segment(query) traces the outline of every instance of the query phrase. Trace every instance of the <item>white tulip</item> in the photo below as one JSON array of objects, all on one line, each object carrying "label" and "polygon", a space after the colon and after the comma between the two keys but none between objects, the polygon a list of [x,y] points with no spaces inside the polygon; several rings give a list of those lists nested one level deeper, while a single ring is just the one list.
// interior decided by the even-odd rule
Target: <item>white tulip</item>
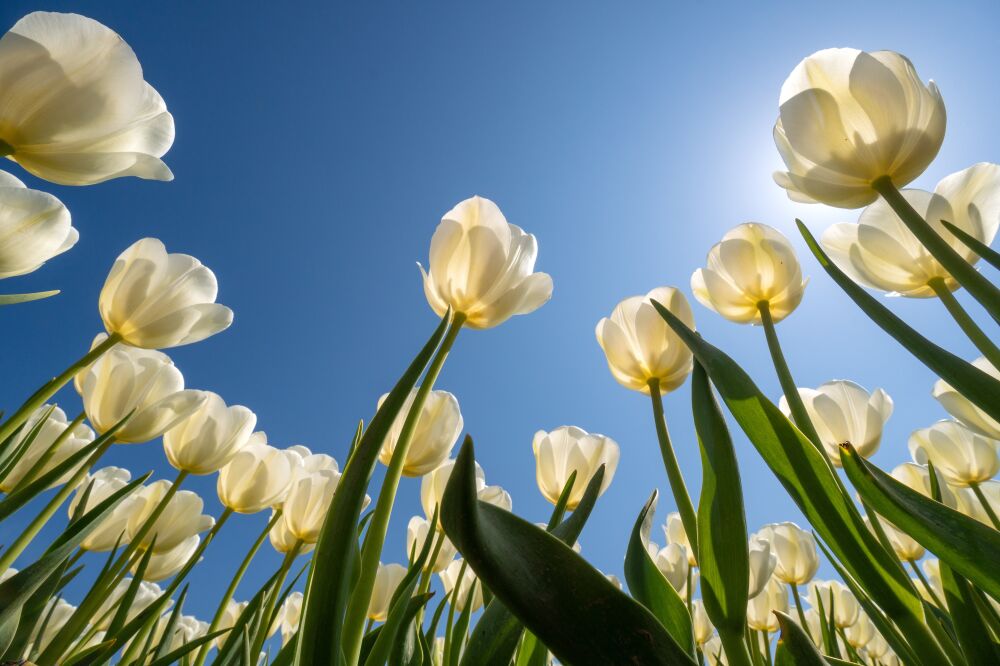
[{"label": "white tulip", "polygon": [[806,599],[810,606],[818,609],[821,599],[824,611],[828,616],[832,609],[834,616],[834,621],[837,627],[845,628],[855,623],[860,613],[860,607],[857,600],[848,588],[838,581],[832,580],[827,581],[819,580],[814,580],[809,585],[807,590]]},{"label": "white tulip", "polygon": [[[299,554],[306,554],[310,552],[315,548],[315,544],[302,544],[289,529],[283,517],[280,517],[274,524],[269,532],[269,540],[276,551],[283,554],[287,554],[297,547],[299,548]],[[272,518],[275,513],[272,509]]]},{"label": "white tulip", "polygon": [[[933,497],[929,472],[926,466],[913,463],[902,463],[892,470],[890,474],[893,478],[913,490],[920,493],[929,498]],[[939,483],[939,488],[941,495],[942,503],[957,510],[960,506],[960,500],[952,490],[944,483]]]},{"label": "white tulip", "polygon": [[605,469],[599,492],[599,496],[609,487],[617,467],[620,451],[618,444],[609,437],[598,434],[591,434],[576,426],[564,426],[547,433],[541,430],[535,433],[532,444],[536,463],[536,480],[542,494],[550,503],[557,503],[571,475],[575,472],[577,476],[566,504],[567,510],[574,510],[579,504],[590,481],[603,464]]},{"label": "white tulip", "polygon": [[[941,378],[934,384],[932,395],[950,415],[971,429],[986,437],[994,439],[1000,439],[1000,424]],[[996,379],[1000,381],[1000,373],[984,356],[972,361],[972,365]]]},{"label": "white tulip", "polygon": [[71,604],[60,598],[53,598],[46,604],[40,616],[49,620],[43,626],[40,621],[33,631],[30,640],[33,650],[44,651],[52,640],[66,624],[77,609]]},{"label": "white tulip", "polygon": [[268,507],[282,504],[288,494],[296,467],[303,460],[296,454],[267,445],[265,433],[259,432],[251,435],[246,446],[236,453],[233,457],[219,472],[217,483],[217,493],[222,504],[239,513],[250,514],[258,512]]},{"label": "white tulip", "polygon": [[705,609],[701,599],[696,599],[692,601],[691,614],[692,628],[695,641],[698,646],[704,646],[713,634],[715,629]]},{"label": "white tulip", "polygon": [[[925,548],[907,534],[898,529],[888,521],[880,517],[879,521],[883,531],[893,551],[898,558],[903,561],[916,561],[923,557],[925,553]],[[864,519],[870,530],[874,533],[874,528],[869,516],[865,516]]]},{"label": "white tulip", "polygon": [[[424,567],[425,571],[436,573],[444,570],[457,555],[457,549],[445,535],[435,530],[430,524],[430,520],[417,516],[413,516],[408,523],[407,529],[406,548],[409,556],[416,557],[421,553],[425,546],[429,535],[436,539],[442,540],[436,557],[432,559],[428,555],[428,561]],[[432,555],[436,544],[432,542]]]},{"label": "white tulip", "polygon": [[684,546],[674,543],[667,544],[664,548],[658,550],[653,542],[648,545],[654,564],[674,589],[679,593],[685,589],[690,569],[687,550]]},{"label": "white tulip", "polygon": [[[993,527],[992,519],[986,511],[981,500],[976,496],[971,488],[956,489],[956,493],[959,497],[958,510],[967,515],[989,526]],[[1000,481],[989,481],[979,484],[978,489],[982,494],[994,515],[1000,515]]]},{"label": "white tulip", "polygon": [[[169,550],[153,553],[149,560],[144,576],[148,580],[156,582],[162,581],[172,577],[180,571],[194,555],[195,551],[199,548],[202,539],[197,535],[192,535]],[[138,561],[132,569],[132,573],[137,573],[138,567]]]},{"label": "white tulip", "polygon": [[748,598],[753,598],[761,593],[774,572],[777,561],[776,555],[772,552],[769,540],[755,536],[750,537],[748,549],[749,579]]},{"label": "white tulip", "polygon": [[[432,390],[428,394],[415,423],[402,471],[402,475],[413,477],[422,476],[434,470],[447,460],[463,429],[463,420],[456,397],[447,391]],[[410,392],[387,434],[378,459],[385,465],[389,465],[419,387]],[[383,394],[378,401],[379,409],[389,394]]]},{"label": "white tulip", "polygon": [[718,634],[713,634],[701,647],[705,659],[705,663],[709,666],[727,666],[728,662],[722,645],[721,640]]},{"label": "white tulip", "polygon": [[776,557],[773,575],[787,584],[804,585],[812,579],[819,567],[819,560],[816,542],[812,533],[802,529],[792,522],[766,524],[753,536],[765,540],[770,544],[770,552]]},{"label": "white tulip", "polygon": [[621,581],[616,575],[612,574],[605,574],[605,578],[617,589],[622,592],[623,586]]},{"label": "white tulip", "polygon": [[919,464],[932,463],[936,471],[952,486],[965,487],[989,480],[1000,471],[1000,441],[985,437],[965,427],[957,421],[941,420],[929,427],[915,431],[911,435],[909,441],[909,450],[914,461]]},{"label": "white tulip", "polygon": [[[333,470],[325,469],[301,477],[294,481],[284,502],[283,519],[288,530],[295,538],[307,544],[316,544],[327,513],[340,480],[340,473]],[[364,506],[371,500],[366,496]]]},{"label": "white tulip", "polygon": [[[52,451],[42,466],[38,467],[42,459],[71,424],[64,411],[59,407],[46,404],[34,411],[8,445],[11,451],[16,451],[34,428],[39,427],[36,435],[19,459],[0,482],[0,490],[8,494],[18,487],[29,474],[35,480],[57,467],[94,440],[95,434],[89,427],[82,423],[75,425],[58,447]],[[47,487],[52,487],[66,483],[86,461],[81,461],[78,465],[66,472]]]},{"label": "white tulip", "polygon": [[[120,603],[126,592],[133,582],[132,578],[125,578],[120,581],[101,605],[94,616],[96,620],[95,625],[99,630],[107,630],[119,609]],[[126,614],[126,622],[129,622],[162,596],[163,590],[157,584],[143,580],[139,582],[135,595]],[[168,599],[167,608],[173,605],[173,599]]]},{"label": "white tulip", "polygon": [[[471,601],[470,612],[475,612],[483,606],[484,601],[482,587],[471,568],[467,566],[463,568],[463,559],[456,559],[443,571],[439,575],[446,594],[451,594],[449,602],[459,614],[464,611],[467,604]],[[458,579],[461,572],[461,580]],[[457,586],[457,591],[453,592]]]},{"label": "white tulip", "polygon": [[205,400],[198,410],[163,434],[164,449],[169,462],[177,469],[198,475],[210,474],[218,471],[246,446],[257,420],[256,414],[242,405],[228,406],[219,395],[207,391],[203,393]]},{"label": "white tulip", "polygon": [[368,619],[383,623],[387,618],[390,608],[392,597],[407,571],[406,567],[399,564],[383,564],[379,562],[367,612]]},{"label": "white tulip", "polygon": [[301,613],[304,595],[300,592],[296,591],[289,594],[279,611],[278,617],[282,638],[282,645],[285,646],[292,637],[298,630],[301,617]]},{"label": "white tulip", "polygon": [[858,651],[870,643],[877,633],[875,626],[869,618],[864,612],[860,612],[855,622],[844,629],[844,635],[848,643]]},{"label": "white tulip", "polygon": [[770,578],[760,593],[748,601],[747,610],[747,623],[751,629],[764,632],[776,632],[779,627],[777,616],[773,612],[778,611],[785,613],[789,611],[788,593],[786,584],[776,578]]},{"label": "white tulip", "polygon": [[[181,490],[175,493],[143,539],[140,547],[148,548],[155,537],[154,553],[164,553],[174,548],[192,536],[211,529],[216,522],[211,516],[202,514],[204,504],[202,499],[196,492]],[[159,505],[171,487],[171,482],[161,480],[144,487],[133,494],[137,498],[127,524],[127,532],[130,540],[135,538],[140,530]]]},{"label": "white tulip", "polygon": [[[68,513],[71,518],[79,511],[86,512],[91,510],[130,482],[131,474],[128,470],[117,467],[105,467],[84,478],[76,490],[68,506]],[[134,493],[118,504],[81,542],[80,549],[93,552],[106,552],[128,543],[127,524],[136,500]],[[80,506],[84,493],[89,486],[90,491],[84,506]]]},{"label": "white tulip", "polygon": [[667,515],[665,524],[663,528],[666,540],[668,544],[677,544],[683,547],[687,553],[688,561],[691,566],[697,566],[697,562],[695,558],[693,550],[684,528],[683,522],[678,512],[672,512]]},{"label": "white tulip", "polygon": [[[292,460],[294,461],[293,482],[301,477],[324,470],[339,472],[339,465],[333,457],[322,453],[313,453],[308,447],[301,445],[295,445],[287,448],[285,452],[292,455]],[[258,437],[262,436],[266,442],[266,435],[258,432]]]},{"label": "white tulip", "polygon": [[162,616],[154,634],[155,638],[154,644],[161,643],[166,645],[165,649],[167,653],[171,652],[207,634],[210,625],[192,616],[182,614],[176,621],[170,636],[164,637],[168,622],[168,616]]},{"label": "white tulip", "polygon": [[[426,516],[432,518],[436,509],[443,498],[446,487],[455,463],[453,459],[445,462],[440,466],[422,478],[420,491],[421,503]],[[502,488],[498,486],[487,486],[485,480],[485,473],[479,464],[475,462],[475,481],[478,499],[509,511],[512,507],[512,501],[510,495]],[[439,519],[438,528],[441,528]]]},{"label": "white tulip", "polygon": [[0,279],[31,273],[47,261],[73,247],[79,239],[79,232],[72,226],[70,212],[57,198],[47,193],[26,188],[20,179],[0,170]]}]

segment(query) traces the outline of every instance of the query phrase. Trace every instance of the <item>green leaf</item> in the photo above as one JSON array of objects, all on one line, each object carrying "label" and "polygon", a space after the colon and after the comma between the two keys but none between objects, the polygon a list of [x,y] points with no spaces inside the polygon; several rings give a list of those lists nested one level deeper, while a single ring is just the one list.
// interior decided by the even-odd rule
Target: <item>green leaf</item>
[{"label": "green leaf", "polygon": [[640,512],[632,530],[626,553],[624,571],[629,590],[632,596],[646,607],[656,617],[677,643],[693,660],[695,652],[691,619],[685,602],[662,574],[650,556],[642,538],[643,524],[654,517],[658,493],[654,491]]},{"label": "green leaf", "polygon": [[442,520],[445,531],[480,579],[509,610],[563,662],[576,664],[599,663],[688,664],[695,664],[649,611],[623,593],[558,538],[504,510],[480,501],[476,498],[474,452],[471,440],[467,437],[455,464],[443,499]]},{"label": "green leaf", "polygon": [[794,666],[829,666],[827,661],[817,650],[802,628],[787,615],[779,611],[773,611],[779,622],[781,632],[777,647],[775,665],[780,666],[787,664]]},{"label": "green leaf", "polygon": [[149,666],[166,666],[180,662],[183,657],[220,636],[226,633],[230,629],[222,629],[204,635],[192,640],[154,660]]},{"label": "green leaf", "polygon": [[363,433],[346,466],[325,519],[313,557],[302,608],[296,662],[300,666],[315,664],[335,664],[340,660],[343,619],[352,585],[357,540],[356,527],[363,505],[364,496],[379,453],[388,431],[448,328],[449,317],[444,317],[434,333],[389,394]]},{"label": "green leaf", "polygon": [[859,285],[852,280],[832,262],[802,222],[797,220],[799,229],[809,247],[823,268],[850,298],[878,325],[901,344],[915,357],[969,400],[995,419],[1000,420],[1000,382],[959,357],[933,343],[908,325]]},{"label": "green leaf", "polygon": [[59,294],[61,290],[50,290],[38,292],[15,294],[6,294],[0,295],[0,306],[10,305],[44,299]]},{"label": "green leaf", "polygon": [[[17,447],[12,451],[7,451],[9,442],[4,442],[4,446],[0,450],[0,482],[4,481],[20,460],[30,448],[37,435],[45,425],[50,415],[55,410],[55,405],[51,405],[40,416],[25,436],[18,443]],[[13,438],[23,427],[23,423],[11,437]]]},{"label": "green leaf", "polygon": [[947,221],[940,220],[944,227],[970,249],[974,251],[980,257],[996,269],[1000,269],[1000,254],[979,240]]}]

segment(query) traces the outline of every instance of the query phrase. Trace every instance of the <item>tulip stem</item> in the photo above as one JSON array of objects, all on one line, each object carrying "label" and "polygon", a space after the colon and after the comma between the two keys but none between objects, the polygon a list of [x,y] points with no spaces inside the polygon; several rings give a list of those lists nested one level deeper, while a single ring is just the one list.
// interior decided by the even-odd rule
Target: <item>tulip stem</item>
[{"label": "tulip stem", "polygon": [[261,616],[261,623],[251,647],[250,654],[255,655],[261,651],[271,626],[278,598],[281,594],[283,585],[292,564],[305,545],[303,541],[297,540],[292,549],[286,553],[278,572],[273,588],[267,595],[263,612]]},{"label": "tulip stem", "polygon": [[0,572],[7,570],[30,543],[84,478],[92,465],[106,452],[114,440],[108,439],[96,449],[90,457],[59,490],[42,510],[3,553],[0,557]]},{"label": "tulip stem", "polygon": [[[453,649],[453,644],[454,639],[453,633],[454,617],[456,608],[460,595],[461,585],[467,566],[467,561],[463,560],[457,576],[452,588],[452,596],[449,604],[449,608],[445,630],[445,639],[443,664],[451,664],[450,654]],[[470,588],[470,599],[465,600],[467,604],[474,593],[474,584]]]},{"label": "tulip stem", "polygon": [[[225,614],[229,602],[234,596],[237,588],[255,556],[272,528],[281,517],[283,511],[279,508],[274,513],[247,553],[220,601],[207,633],[212,633],[218,629]],[[193,666],[203,666],[212,645],[206,643],[200,649]]]},{"label": "tulip stem", "polygon": [[809,635],[809,629],[805,617],[801,599],[797,583],[791,583],[790,586],[795,604],[801,628]]},{"label": "tulip stem", "polygon": [[42,386],[6,421],[0,427],[0,442],[4,442],[17,428],[23,424],[36,409],[42,405],[75,376],[79,372],[98,358],[120,341],[121,337],[117,334],[111,334],[102,342],[70,366],[59,375]]},{"label": "tulip stem", "polygon": [[993,525],[994,529],[1000,530],[1000,520],[980,487],[979,483],[971,483],[970,487]]},{"label": "tulip stem", "polygon": [[958,301],[954,294],[947,287],[943,279],[938,277],[927,282],[964,333],[976,347],[990,362],[996,368],[1000,368],[1000,349],[992,342],[988,336],[976,323]]},{"label": "tulip stem", "polygon": [[652,378],[648,383],[657,435],[664,464],[673,496],[677,506],[691,550],[696,560],[698,556],[698,539],[696,514],[685,484],[670,438],[664,414],[659,378]]},{"label": "tulip stem", "polygon": [[342,646],[345,663],[352,664],[359,661],[365,619],[396,494],[411,441],[424,404],[466,319],[466,314],[459,312],[454,315],[442,342],[430,364],[404,421],[381,487],[375,508],[362,545],[358,577],[346,611],[343,627],[343,642]]},{"label": "tulip stem", "polygon": [[909,230],[954,279],[970,293],[995,319],[1000,320],[1000,290],[982,275],[955,250],[911,205],[896,187],[889,176],[884,176],[872,181],[872,188],[882,196]]},{"label": "tulip stem", "polygon": [[14,489],[17,490],[25,487],[39,476],[45,468],[46,464],[51,460],[60,447],[69,437],[85,418],[85,412],[81,412],[58,436],[27,472]]}]

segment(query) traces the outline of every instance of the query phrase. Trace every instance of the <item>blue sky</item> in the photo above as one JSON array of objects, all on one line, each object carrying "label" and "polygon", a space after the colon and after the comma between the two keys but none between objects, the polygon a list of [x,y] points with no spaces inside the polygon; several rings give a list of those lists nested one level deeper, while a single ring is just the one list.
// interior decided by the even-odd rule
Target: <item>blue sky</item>
[{"label": "blue sky", "polygon": [[[826,3],[812,11],[799,3],[451,3],[240,2],[9,2],[0,8],[4,29],[33,9],[73,11],[96,18],[119,32],[136,51],[147,76],[176,117],[177,140],[165,159],[177,177],[171,184],[127,179],[84,188],[58,187],[8,167],[31,186],[55,193],[69,208],[82,237],[76,247],[30,276],[5,281],[3,292],[61,288],[61,296],[5,310],[0,404],[9,408],[84,352],[101,324],[95,304],[106,273],[118,253],[141,236],[158,236],[170,250],[199,256],[220,278],[220,301],[236,310],[233,328],[209,340],[170,352],[191,385],[252,408],[274,445],[302,444],[342,460],[357,420],[367,417],[435,325],[415,264],[426,259],[431,234],[444,211],[474,193],[496,200],[510,221],[538,236],[538,268],[554,276],[554,299],[537,312],[488,331],[463,331],[438,383],[457,395],[489,482],[509,489],[519,515],[544,521],[550,509],[535,487],[532,433],[569,423],[614,437],[622,447],[619,471],[581,538],[583,554],[602,570],[620,574],[630,525],[652,488],[667,489],[646,397],[622,389],[609,374],[593,328],[621,298],[672,284],[690,294],[689,277],[724,231],[746,220],[767,223],[790,235],[811,281],[801,308],[778,328],[800,387],[840,377],[887,390],[897,404],[876,462],[888,468],[907,459],[906,436],[945,415],[929,394],[935,377],[867,320],[824,275],[793,230],[797,215],[818,232],[834,222],[855,220],[857,213],[791,203],[770,177],[781,164],[771,139],[779,88],[798,60],[816,50],[833,46],[897,50],[911,57],[922,77],[937,80],[948,108],[949,128],[940,156],[916,184],[930,190],[942,176],[1000,155],[995,27],[1000,13],[993,3]],[[234,517],[193,574],[189,609],[206,620],[245,550],[267,518]],[[760,329],[732,324],[695,303],[695,318],[705,337],[737,358],[771,397],[781,395]],[[801,517],[740,432],[736,434],[750,525]],[[894,301],[889,305],[928,334],[967,357],[976,356],[937,301]],[[700,473],[686,386],[665,399],[668,420],[690,488],[697,497]],[[105,462],[172,478],[159,442],[114,448]],[[384,560],[403,561],[405,524],[419,509],[417,480],[401,485]],[[247,598],[279,562],[267,545],[237,596]],[[217,515],[214,476],[189,480]],[[0,529],[0,542],[9,544],[20,525],[10,520]],[[79,398],[68,390],[59,399],[75,415]],[[673,506],[665,496],[658,519]]]}]

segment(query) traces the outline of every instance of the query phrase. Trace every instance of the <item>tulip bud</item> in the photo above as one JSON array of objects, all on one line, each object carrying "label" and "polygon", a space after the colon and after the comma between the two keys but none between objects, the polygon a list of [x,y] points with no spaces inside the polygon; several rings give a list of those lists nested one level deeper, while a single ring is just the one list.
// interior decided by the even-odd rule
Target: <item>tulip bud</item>
[{"label": "tulip bud", "polygon": [[163,615],[155,627],[153,644],[160,644],[161,648],[169,653],[207,634],[210,625],[190,615],[182,615],[174,622],[172,631],[169,636],[164,636],[169,624],[168,615]]},{"label": "tulip bud", "polygon": [[[115,467],[105,467],[86,477],[77,488],[69,504],[68,511],[70,519],[79,512],[86,513],[128,484],[131,479],[131,473],[126,469]],[[135,496],[131,495],[118,504],[85,538],[81,543],[80,549],[93,552],[106,552],[128,543],[127,524],[132,513]],[[88,486],[90,490],[84,507],[79,505]]]},{"label": "tulip bud", "polygon": [[467,566],[463,568],[463,559],[456,559],[443,571],[439,575],[446,594],[450,594],[449,603],[459,613],[464,612],[468,603],[471,601],[470,612],[474,613],[482,607],[484,602],[482,587],[471,568]]},{"label": "tulip bud", "polygon": [[812,203],[819,202],[842,208],[858,208],[874,201],[877,196],[871,182],[888,176],[897,187],[902,187],[920,175],[936,156],[944,137],[946,117],[943,101],[935,83],[922,84],[911,62],[902,55],[889,51],[867,52],[846,48],[820,50],[799,63],[782,86],[779,102],[780,112],[772,134],[788,171],[775,173],[775,181],[796,201]]},{"label": "tulip bud", "polygon": [[696,599],[692,601],[691,614],[692,627],[695,641],[697,645],[704,646],[711,637],[714,631],[714,627],[705,609],[701,599]]},{"label": "tulip bud", "polygon": [[747,610],[747,624],[753,630],[765,632],[776,632],[779,628],[778,620],[773,611],[789,612],[789,604],[786,584],[776,578],[770,578],[761,592],[748,601]]},{"label": "tulip bud", "polygon": [[237,513],[252,514],[271,506],[283,503],[288,493],[296,467],[302,464],[302,459],[296,454],[267,445],[264,433],[258,432],[251,435],[246,446],[236,453],[233,457],[219,472],[217,483],[217,492],[221,503]]},{"label": "tulip bud", "polygon": [[[177,546],[162,552],[154,552],[150,558],[143,578],[156,582],[162,581],[172,577],[180,571],[188,562],[200,545],[201,537],[197,535],[193,535],[180,542]],[[135,575],[138,571],[138,560],[131,570]]]},{"label": "tulip bud", "polygon": [[819,559],[815,539],[811,532],[802,529],[790,522],[766,524],[753,536],[767,541],[770,545],[770,551],[775,557],[774,576],[786,584],[804,585],[812,579],[819,567]]},{"label": "tulip bud", "polygon": [[[960,488],[955,490],[959,498],[958,503],[958,510],[967,515],[993,528],[993,521],[983,505],[982,501],[977,497],[971,488]],[[988,481],[979,484],[978,489],[995,516],[1000,514],[1000,481]]]},{"label": "tulip bud", "polygon": [[[318,453],[314,455],[308,447],[301,445],[293,445],[284,450],[288,453],[293,454],[292,459],[294,463],[293,481],[303,476],[324,470],[339,472],[339,466],[336,460],[330,455]],[[266,441],[266,436],[263,432],[258,434]]]},{"label": "tulip bud", "polygon": [[[817,389],[799,388],[798,391],[811,421],[831,462],[837,467],[841,466],[840,445],[848,441],[862,457],[869,458],[880,446],[884,425],[893,412],[893,401],[883,389],[877,389],[870,394],[862,386],[850,381],[836,380],[820,385]],[[782,395],[778,406],[786,416],[791,417],[791,412],[786,397]]]},{"label": "tulip bud", "polygon": [[[175,493],[144,538],[140,546],[145,549],[149,547],[155,537],[154,553],[164,553],[174,548],[192,536],[211,529],[216,522],[211,516],[202,514],[204,503],[199,495],[191,491],[181,490]],[[159,505],[171,486],[170,482],[161,480],[142,488],[133,495],[138,499],[133,505],[133,511],[127,523],[127,533],[130,540],[134,538]]]},{"label": "tulip bud", "polygon": [[205,391],[202,395],[206,398],[197,411],[163,434],[164,448],[169,461],[176,469],[199,475],[209,474],[218,471],[230,461],[236,453],[246,446],[257,420],[256,415],[246,407],[238,405],[227,406],[221,397],[214,393]]},{"label": "tulip bud", "polygon": [[[449,460],[422,478],[420,493],[422,506],[427,517],[432,518],[436,509],[442,500],[447,484],[455,464],[455,460]],[[478,499],[510,511],[512,506],[511,496],[502,488],[498,486],[487,486],[485,482],[485,473],[479,464],[475,462],[475,480]],[[439,520],[438,529],[442,529]]]},{"label": "tulip bud", "polygon": [[174,122],[159,94],[143,78],[143,71],[132,49],[117,33],[93,19],[70,13],[34,12],[20,19],[0,40],[0,78],[4,92],[4,105],[0,115],[0,140],[12,158],[35,176],[64,185],[85,185],[125,176],[171,181],[172,173],[160,159],[174,142]]},{"label": "tulip bud", "polygon": [[[77,424],[69,434],[51,454],[39,469],[39,463],[56,441],[71,424],[62,408],[44,405],[33,412],[19,431],[13,437],[8,446],[10,451],[18,450],[30,432],[38,426],[39,430],[34,438],[14,465],[0,481],[0,491],[9,494],[20,485],[23,479],[30,473],[32,479],[37,479],[57,467],[94,440],[94,432],[84,424]],[[47,487],[53,487],[66,483],[84,463],[82,462],[74,469],[70,469]]]},{"label": "tulip bud", "polygon": [[367,613],[368,618],[374,621],[383,622],[387,619],[390,608],[392,597],[407,571],[406,567],[399,564],[384,564],[380,562],[377,571]]},{"label": "tulip bud", "polygon": [[[941,378],[934,384],[932,395],[950,415],[972,430],[986,437],[994,439],[1000,439],[1000,424]],[[991,376],[995,379],[1000,380],[1000,372],[983,356],[971,362],[975,367]]]},{"label": "tulip bud", "polygon": [[832,580],[827,581],[815,580],[808,585],[806,599],[811,606],[818,608],[820,598],[824,609],[829,614],[832,608],[834,615],[834,621],[837,627],[845,628],[855,623],[860,613],[860,607],[855,597],[847,587],[838,581]]},{"label": "tulip bud", "polygon": [[466,316],[465,325],[475,329],[486,329],[501,324],[512,316],[532,312],[549,300],[552,292],[552,278],[547,274],[533,272],[537,254],[537,242],[534,236],[507,222],[497,205],[490,200],[475,196],[460,203],[444,215],[432,238],[428,272],[420,266],[427,300],[437,314],[442,317],[448,309]]},{"label": "tulip bud", "polygon": [[864,612],[860,612],[855,622],[844,629],[844,636],[849,644],[856,650],[862,649],[873,639],[877,632],[874,625],[869,618]]},{"label": "tulip bud", "polygon": [[99,310],[107,331],[118,335],[129,345],[149,349],[169,348],[200,341],[228,328],[232,322],[233,312],[227,307],[215,303],[218,287],[214,273],[190,255],[168,253],[162,242],[156,239],[146,238],[138,241],[123,252],[114,263],[99,297]]},{"label": "tulip bud", "polygon": [[[865,209],[856,224],[846,223],[834,224],[823,233],[822,243],[835,263],[859,284],[895,295],[917,298],[930,298],[938,295],[930,283],[938,279],[948,291],[956,291],[960,286],[950,274],[912,233],[884,199],[879,199]],[[974,264],[979,260],[979,256],[943,226],[942,220],[950,222],[987,246],[992,243],[1000,223],[1000,165],[981,163],[942,179],[933,193],[915,189],[902,190],[902,196],[952,248],[968,262]]]},{"label": "tulip bud", "polygon": [[795,252],[786,237],[772,227],[756,223],[745,223],[732,229],[724,235],[722,240],[712,247],[708,255],[706,268],[696,270],[691,279],[691,288],[698,301],[734,323],[761,324],[760,303],[766,303],[774,323],[781,321],[793,312],[801,301],[806,284]]},{"label": "tulip bud", "polygon": [[[284,554],[291,552],[297,545],[301,543],[288,528],[286,522],[282,515],[275,523],[269,532],[269,539],[272,545],[277,552]],[[315,544],[304,544],[299,547],[299,554],[305,554],[310,552],[315,548]]]},{"label": "tulip bud", "polygon": [[915,584],[917,588],[929,603],[936,604],[945,600],[945,593],[940,571],[940,561],[937,559],[928,559],[921,562],[921,568],[930,587],[930,591],[920,583]]},{"label": "tulip bud", "polygon": [[[457,400],[454,395],[445,391],[434,390],[429,392],[417,419],[402,470],[402,475],[413,477],[422,476],[434,470],[447,460],[463,429],[463,420]],[[418,389],[414,388],[410,393],[387,434],[379,456],[379,461],[388,466],[400,437],[404,423],[410,411]],[[380,409],[388,394],[379,397],[378,405]]]},{"label": "tulip bud", "polygon": [[658,287],[645,295],[626,298],[617,305],[609,318],[601,318],[596,327],[597,340],[606,356],[609,368],[615,379],[627,388],[649,394],[651,380],[657,380],[661,394],[673,391],[683,383],[692,370],[692,353],[654,308],[652,301],[656,300],[691,329],[695,326],[691,308],[683,293],[672,287]]},{"label": "tulip bud", "polygon": [[[890,475],[896,480],[913,490],[920,493],[929,498],[933,498],[929,471],[926,466],[913,463],[902,463],[892,470]],[[947,506],[957,509],[960,507],[960,500],[952,490],[944,483],[938,484],[942,502]]]},{"label": "tulip bud", "polygon": [[33,651],[43,652],[53,639],[67,623],[72,615],[76,612],[77,608],[61,598],[52,598],[44,607],[40,616],[48,619],[44,624],[40,622],[32,632],[30,641],[33,647]]},{"label": "tulip bud", "polygon": [[674,589],[679,593],[685,588],[690,566],[688,562],[687,550],[684,546],[674,543],[669,544],[661,549],[654,542],[648,542],[646,546],[650,556],[657,568]]},{"label": "tulip bud", "polygon": [[44,192],[29,189],[17,178],[0,170],[0,279],[32,273],[47,261],[73,247],[79,238],[79,232],[72,226],[70,212],[57,198]]},{"label": "tulip bud", "polygon": [[755,536],[749,540],[748,553],[749,575],[748,584],[748,598],[752,598],[761,593],[775,569],[777,558],[772,552],[770,544],[766,539]]},{"label": "tulip bud", "polygon": [[[104,433],[131,413],[131,419],[115,433],[115,441],[121,443],[142,443],[154,439],[186,418],[199,408],[206,398],[202,391],[184,390],[184,378],[169,357],[161,352],[117,344],[77,375],[74,381],[90,422],[99,433]],[[106,337],[102,334],[95,338],[92,348],[103,342]]]},{"label": "tulip bud", "polygon": [[567,510],[574,510],[579,504],[590,481],[603,464],[605,468],[599,492],[603,494],[610,484],[616,470],[620,454],[619,446],[614,440],[603,435],[591,434],[575,426],[564,426],[547,433],[541,430],[535,433],[532,444],[536,463],[536,478],[540,491],[549,502],[556,505],[570,477],[575,471],[576,477],[566,504]]},{"label": "tulip bud", "polygon": [[697,562],[689,540],[686,534],[683,523],[679,513],[675,512],[670,512],[667,517],[664,527],[665,538],[668,544],[677,544],[683,547],[687,554],[688,561],[691,566],[697,566]]},{"label": "tulip bud", "polygon": [[[283,519],[287,528],[295,538],[307,544],[316,544],[328,510],[340,480],[340,472],[326,469],[305,475],[293,482],[284,505]],[[365,497],[364,508],[370,502],[370,498]]]},{"label": "tulip bud", "polygon": [[[881,518],[880,523],[884,532],[895,555],[902,561],[916,561],[923,557],[925,553],[924,547],[904,532],[900,530],[883,518]],[[869,516],[865,516],[864,519],[870,530],[875,533],[871,520]]]},{"label": "tulip bud", "polygon": [[278,619],[282,637],[282,646],[287,645],[289,641],[298,630],[301,616],[301,612],[303,600],[303,593],[296,591],[290,594],[280,608],[278,615]]},{"label": "tulip bud", "polygon": [[919,464],[932,463],[936,471],[952,486],[965,487],[991,479],[1000,470],[999,441],[985,437],[963,426],[956,421],[942,420],[927,428],[914,431],[909,439],[909,450],[915,462]]},{"label": "tulip bud", "polygon": [[[418,516],[413,516],[408,523],[407,530],[406,549],[411,558],[418,557],[424,548],[429,535],[442,541],[436,557],[429,559],[424,567],[425,571],[436,573],[443,571],[457,555],[457,549],[445,535],[433,529],[429,519],[425,519]],[[431,556],[436,545],[432,542],[431,549]]]},{"label": "tulip bud", "polygon": [[[99,630],[107,630],[110,626],[113,619],[127,590],[134,581],[130,578],[125,578],[120,581],[101,605],[94,616],[96,620],[95,625]],[[140,581],[136,593],[126,614],[126,622],[129,622],[161,597],[163,590],[153,582]],[[173,605],[173,600],[168,598],[166,609]]]}]

